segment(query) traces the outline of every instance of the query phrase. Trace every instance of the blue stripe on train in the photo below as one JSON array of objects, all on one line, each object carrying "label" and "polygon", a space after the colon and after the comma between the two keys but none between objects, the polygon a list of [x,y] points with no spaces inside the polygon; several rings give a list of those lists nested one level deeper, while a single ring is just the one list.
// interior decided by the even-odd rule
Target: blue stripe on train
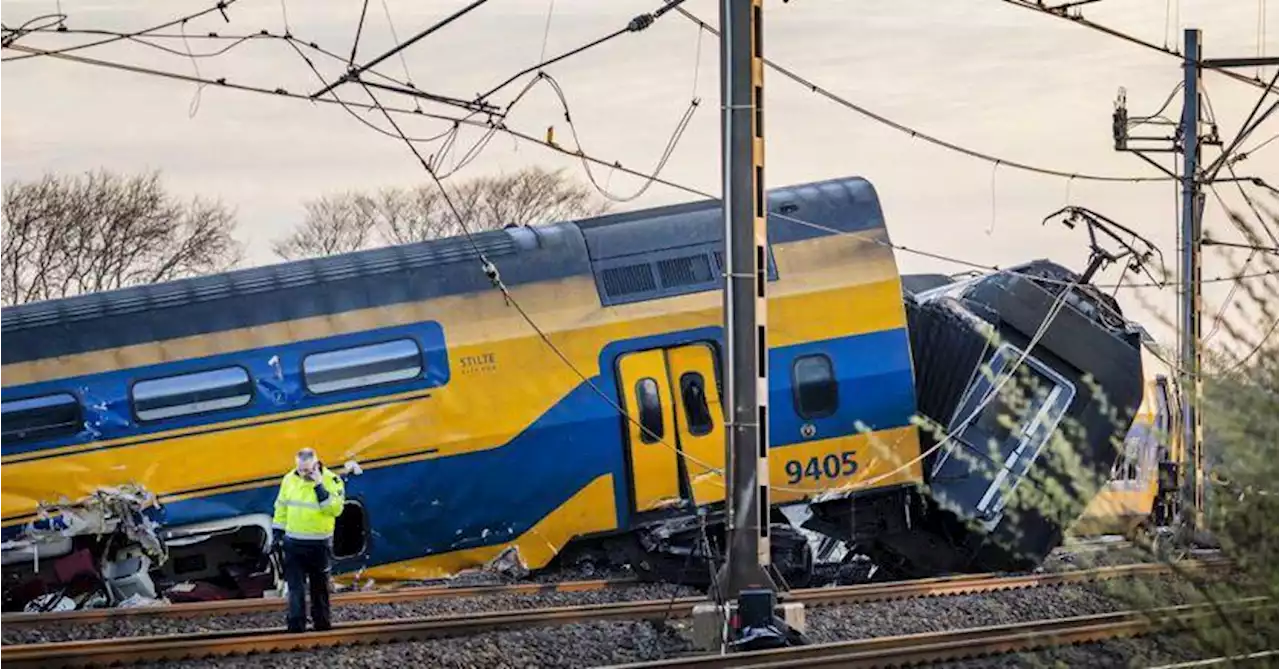
[{"label": "blue stripe on train", "polygon": [[[816,428],[815,440],[853,434],[859,422],[874,430],[889,429],[908,425],[915,410],[915,395],[907,332],[905,327],[878,332],[795,345],[771,350],[769,358],[770,390],[770,444],[777,446],[801,441],[800,427],[807,422]],[[832,415],[806,420],[798,414],[791,371],[797,358],[819,353],[829,356],[837,382],[838,406]]]},{"label": "blue stripe on train", "polygon": [[[423,322],[301,341],[228,353],[4,388],[0,397],[3,401],[69,391],[77,395],[83,408],[85,428],[79,434],[60,439],[29,443],[0,443],[5,456],[92,442],[118,439],[198,426],[216,428],[219,423],[375,398],[391,393],[401,393],[439,387],[449,383],[450,371],[444,331],[436,321]],[[136,381],[228,367],[236,365],[247,370],[253,383],[253,399],[244,407],[144,423],[136,420],[130,400],[130,388]],[[415,339],[422,352],[423,370],[416,378],[392,385],[379,385],[318,395],[307,392],[302,380],[302,359],[310,354],[385,342],[402,338]]]},{"label": "blue stripe on train", "polygon": [[[367,505],[371,529],[370,552],[364,564],[377,565],[421,556],[502,543],[528,530],[596,477],[609,472],[614,476],[618,527],[629,525],[629,484],[624,461],[623,432],[612,403],[599,395],[603,392],[616,402],[615,358],[624,352],[703,341],[719,341],[720,327],[612,343],[601,355],[602,375],[578,386],[505,446],[486,451],[367,470],[348,482],[348,494]],[[798,442],[801,419],[796,415],[791,395],[791,366],[795,358],[820,351],[831,357],[839,385],[840,407],[833,415],[813,421],[822,439],[854,433],[856,420],[878,429],[907,425],[914,410],[914,395],[905,328],[773,349],[770,354],[771,392],[771,444],[780,446]],[[166,505],[164,522],[173,526],[253,513],[270,513],[275,494],[274,484],[262,488],[181,501]],[[6,538],[19,528],[11,527],[4,534]],[[341,565],[341,569],[355,569],[360,565]]]},{"label": "blue stripe on train", "polygon": [[[369,514],[370,538],[368,558],[360,564],[377,565],[428,555],[501,543],[521,535],[599,475],[612,472],[616,481],[623,480],[621,439],[613,408],[584,384],[575,389],[506,445],[486,451],[370,469],[347,480],[347,495],[364,503]],[[262,488],[170,503],[164,509],[163,522],[168,525],[181,525],[253,513],[271,513],[277,487],[270,485]],[[339,569],[350,571],[362,565],[343,565]]]}]

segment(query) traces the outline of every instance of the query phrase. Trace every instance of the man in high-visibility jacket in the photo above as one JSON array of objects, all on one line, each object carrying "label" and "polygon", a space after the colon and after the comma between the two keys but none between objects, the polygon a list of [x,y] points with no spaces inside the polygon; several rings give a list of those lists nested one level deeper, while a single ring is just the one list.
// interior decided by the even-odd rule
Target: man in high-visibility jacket
[{"label": "man in high-visibility jacket", "polygon": [[329,594],[330,557],[335,520],[341,514],[344,504],[343,481],[334,473],[323,466],[313,449],[305,448],[297,453],[296,468],[283,477],[275,504],[273,524],[273,547],[277,550],[283,549],[285,578],[287,583],[289,600],[287,620],[289,632],[303,632],[306,625],[306,593],[309,587],[311,598],[311,615],[314,628],[319,631],[331,628]]}]

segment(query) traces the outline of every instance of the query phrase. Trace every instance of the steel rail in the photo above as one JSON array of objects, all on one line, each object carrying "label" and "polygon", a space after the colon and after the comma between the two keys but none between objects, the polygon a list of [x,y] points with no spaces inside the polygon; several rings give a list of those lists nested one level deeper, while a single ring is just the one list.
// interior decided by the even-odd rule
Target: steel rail
[{"label": "steel rail", "polygon": [[[93,609],[59,612],[29,613],[7,613],[0,617],[0,625],[23,629],[62,623],[103,623],[121,619],[197,617],[211,615],[243,614],[284,610],[286,604],[284,598],[236,599],[142,607]],[[330,600],[335,605],[400,603],[442,598],[481,596],[500,594],[539,594],[559,592],[583,592],[625,587],[641,583],[636,578],[571,581],[555,583],[524,583],[469,586],[424,586],[382,590],[344,592],[335,594]]]},{"label": "steel rail", "polygon": [[[357,621],[336,624],[332,630],[297,634],[283,632],[278,628],[222,631],[142,637],[128,637],[65,642],[4,645],[2,659],[13,667],[96,666],[160,660],[174,660],[449,637],[500,629],[513,629],[600,620],[659,620],[688,617],[701,597],[682,598],[457,615]],[[926,579],[905,582],[798,590],[788,594],[789,599],[811,606],[832,606],[851,603],[979,593],[1180,572],[1198,572],[1223,568],[1229,564],[1225,559],[1167,564],[1134,564],[1084,570],[1003,577],[990,574]]]},{"label": "steel rail", "polygon": [[1028,622],[874,638],[772,650],[716,655],[703,655],[617,666],[613,669],[654,669],[674,667],[756,669],[905,666],[917,663],[954,661],[989,655],[1033,650],[1060,645],[1096,642],[1182,628],[1221,613],[1240,615],[1275,607],[1275,600],[1258,597],[1228,603],[1219,610],[1208,604],[1187,605],[1040,620]]},{"label": "steel rail", "polygon": [[[111,608],[39,613],[8,613],[0,616],[0,624],[16,629],[27,629],[48,624],[75,623],[97,624],[124,619],[197,617],[211,615],[229,615],[281,611],[286,607],[283,598],[254,598],[127,608]],[[338,593],[332,599],[334,605],[390,604],[441,598],[483,596],[498,594],[540,594],[558,592],[584,592],[626,587],[639,584],[639,580],[632,578],[621,579],[569,581],[554,583],[524,583],[469,586],[429,586],[382,590]],[[994,578],[994,574],[948,576],[891,583],[859,585],[846,588],[873,590],[897,587],[922,587],[928,583],[963,584],[977,579]],[[1106,578],[1101,574],[1092,578]]]}]

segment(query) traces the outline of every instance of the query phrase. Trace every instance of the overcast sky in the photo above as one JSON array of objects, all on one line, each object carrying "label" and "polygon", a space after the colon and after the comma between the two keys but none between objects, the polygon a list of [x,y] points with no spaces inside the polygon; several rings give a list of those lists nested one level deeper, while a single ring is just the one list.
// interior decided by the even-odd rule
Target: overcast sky
[{"label": "overcast sky", "polygon": [[[1075,25],[991,0],[771,0],[766,5],[765,54],[803,77],[886,116],[960,144],[1015,160],[1067,171],[1122,175],[1157,174],[1137,157],[1113,151],[1110,114],[1118,90],[1125,87],[1131,116],[1154,112],[1182,78],[1178,60]],[[404,145],[367,128],[338,107],[211,88],[45,59],[32,59],[0,67],[3,180],[104,167],[123,172],[158,169],[175,193],[219,198],[236,208],[250,264],[273,262],[269,245],[299,221],[304,200],[326,193],[415,184],[426,177]],[[1091,207],[1152,237],[1175,266],[1175,187],[1170,184],[1102,184],[1031,175],[931,146],[850,112],[773,73],[766,76],[767,183],[772,187],[853,174],[868,177],[879,191],[894,242],[1000,266],[1042,256],[1082,269],[1085,258],[1084,231],[1040,226],[1043,216],[1069,202]],[[648,172],[694,94],[703,100],[662,177],[713,193],[719,185],[717,43],[674,11],[643,33],[628,35],[549,69],[566,91],[586,152]],[[656,8],[657,0],[494,0],[379,68],[431,92],[469,98],[539,59],[560,52],[623,26],[632,16]],[[1087,17],[1158,43],[1180,44],[1182,27],[1201,27],[1207,57],[1277,54],[1277,0],[1104,0],[1086,7]],[[315,91],[315,74],[282,42],[261,42],[196,62],[136,45],[111,45],[79,53],[180,72],[297,91]],[[229,24],[216,13],[186,25],[188,35],[284,29],[334,51],[349,53],[361,2],[238,0],[228,10]],[[60,1],[70,27],[136,30],[202,8],[207,2]],[[391,25],[402,40],[466,2],[371,1],[359,53],[367,59],[392,45]],[[535,165],[567,168],[582,177],[581,164],[537,145],[498,136],[455,179]],[[1223,135],[1233,135],[1259,95],[1257,89],[1208,72],[1204,82]],[[560,143],[572,143],[551,90],[540,87],[513,112],[508,124],[538,137],[554,124]],[[57,10],[57,0],[5,0],[1,16],[8,27]],[[1273,142],[1239,165],[1239,170],[1276,184],[1280,142]],[[657,185],[625,208],[690,200],[686,193]],[[899,252],[902,271],[959,271],[965,268]],[[601,181],[620,195],[635,191],[638,180],[597,168]],[[1211,196],[1205,222],[1224,239],[1237,240]],[[443,123],[412,118],[403,127],[412,135],[433,135],[448,128]],[[715,0],[690,0],[684,6],[709,22],[717,18]],[[1173,314],[1173,292],[1144,291],[1146,300]],[[44,47],[72,43],[55,35],[35,35],[23,42]],[[1204,275],[1225,274],[1230,266],[1214,252]],[[1277,133],[1274,117],[1254,135],[1254,144]],[[1244,207],[1233,187],[1219,189],[1230,204]],[[1121,291],[1122,305],[1138,310],[1133,291]],[[1221,284],[1209,292],[1212,308],[1226,291]],[[208,51],[212,43],[192,39],[193,52]],[[1182,104],[1176,99],[1166,113],[1176,119]],[[344,88],[344,97],[361,100],[362,91]]]}]

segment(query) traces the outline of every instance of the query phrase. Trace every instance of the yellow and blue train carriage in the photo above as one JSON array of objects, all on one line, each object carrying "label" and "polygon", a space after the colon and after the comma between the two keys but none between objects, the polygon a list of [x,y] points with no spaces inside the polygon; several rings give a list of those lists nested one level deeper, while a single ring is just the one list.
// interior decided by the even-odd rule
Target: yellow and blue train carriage
[{"label": "yellow and blue train carriage", "polygon": [[[478,235],[360,252],[8,308],[3,311],[2,515],[6,570],[21,570],[101,539],[74,535],[35,554],[24,538],[53,520],[36,520],[42,505],[134,483],[157,496],[170,558],[159,574],[169,580],[213,578],[231,562],[265,547],[276,484],[301,446],[315,447],[330,467],[359,463],[347,484],[349,501],[336,530],[337,570],[378,578],[431,578],[486,564],[512,548],[526,568],[544,567],[572,540],[616,536],[723,501],[724,434],[720,402],[722,217],[718,202],[700,202],[538,227],[513,227]],[[792,502],[866,481],[903,488],[921,482],[911,356],[900,283],[876,193],[864,179],[839,179],[770,192],[770,397],[774,503]],[[536,332],[485,275],[476,248],[495,264],[511,295],[543,333]]]},{"label": "yellow and blue train carriage", "polygon": [[1148,335],[1144,337],[1142,355],[1143,377],[1143,398],[1106,482],[1070,529],[1077,536],[1093,536],[1109,534],[1131,536],[1143,532],[1158,532],[1159,528],[1171,526],[1176,519],[1178,495],[1178,483],[1185,460],[1176,368],[1158,352],[1154,341]]}]

